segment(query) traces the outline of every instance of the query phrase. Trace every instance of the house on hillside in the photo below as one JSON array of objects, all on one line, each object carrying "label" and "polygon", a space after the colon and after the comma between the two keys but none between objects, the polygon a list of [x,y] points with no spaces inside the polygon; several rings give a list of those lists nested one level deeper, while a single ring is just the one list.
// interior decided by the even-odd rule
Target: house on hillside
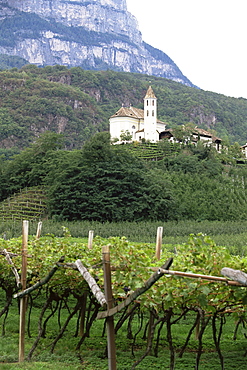
[{"label": "house on hillside", "polygon": [[129,141],[140,141],[144,140],[152,142],[156,142],[160,140],[159,134],[166,129],[166,124],[163,122],[157,119],[157,99],[155,95],[151,86],[150,85],[144,98],[144,109],[139,109],[132,106],[128,107],[121,107],[115,114],[110,117],[110,130],[111,138],[116,140],[118,139],[117,143],[120,143],[125,140],[121,140],[121,136],[126,133],[129,137]]},{"label": "house on hillside", "polygon": [[241,146],[242,153],[243,153],[245,158],[247,159],[247,142],[245,145]]},{"label": "house on hillside", "polygon": [[[222,148],[223,148],[221,139],[215,136],[209,132],[205,130],[201,129],[196,126],[192,129],[191,134],[185,141],[196,145],[200,140],[203,144],[212,146],[219,152],[221,152]],[[176,138],[175,132],[176,131],[172,129],[168,129],[161,133],[160,138],[161,139],[168,139],[169,141],[178,143],[182,141],[181,140]]]},{"label": "house on hillside", "polygon": [[[139,109],[132,106],[128,107],[122,106],[115,114],[110,117],[110,132],[112,140],[119,144],[128,141],[143,141],[156,142],[165,138],[172,142],[181,142],[181,139],[175,138],[175,130],[170,129],[166,129],[166,124],[163,122],[157,119],[157,99],[151,86],[150,85],[144,98],[144,109]],[[222,140],[216,137],[211,133],[197,127],[192,129],[192,130],[187,140],[195,144],[199,141],[203,142],[206,145],[212,145],[219,153],[222,148]]]}]

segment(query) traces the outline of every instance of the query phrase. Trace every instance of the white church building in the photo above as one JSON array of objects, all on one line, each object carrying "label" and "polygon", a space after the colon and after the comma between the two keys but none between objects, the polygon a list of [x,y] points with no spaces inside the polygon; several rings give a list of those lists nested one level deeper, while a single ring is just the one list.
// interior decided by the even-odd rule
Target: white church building
[{"label": "white church building", "polygon": [[111,139],[116,141],[116,143],[122,143],[121,136],[123,134],[128,134],[129,138],[131,137],[130,141],[141,141],[143,140],[152,142],[156,142],[160,140],[159,134],[164,131],[165,131],[166,127],[165,123],[157,119],[157,99],[155,95],[151,86],[150,85],[144,98],[144,110],[133,107],[121,107],[115,114],[110,117],[110,129]]}]

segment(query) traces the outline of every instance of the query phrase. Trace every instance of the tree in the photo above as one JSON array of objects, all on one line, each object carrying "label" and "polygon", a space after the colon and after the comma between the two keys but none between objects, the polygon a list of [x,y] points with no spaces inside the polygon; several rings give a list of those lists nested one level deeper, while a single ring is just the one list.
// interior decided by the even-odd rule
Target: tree
[{"label": "tree", "polygon": [[188,143],[192,140],[191,139],[195,125],[192,123],[188,123],[188,124],[180,126],[176,126],[173,130],[174,136],[179,142]]},{"label": "tree", "polygon": [[132,140],[132,136],[128,130],[125,131],[121,130],[122,134],[121,132],[120,139],[122,141],[130,141]]},{"label": "tree", "polygon": [[157,220],[161,219],[165,220],[172,216],[174,208],[174,200],[172,194],[171,184],[159,170],[155,170],[151,173],[148,173],[148,169],[143,162],[134,156],[122,146],[111,146],[107,133],[102,133],[94,136],[92,140],[85,145],[77,162],[73,162],[67,169],[58,167],[57,171],[49,173],[49,182],[52,183],[49,194],[50,200],[50,215],[58,218],[72,220],[84,219],[102,221],[135,221],[148,219]]},{"label": "tree", "polygon": [[110,133],[108,132],[104,132],[102,133],[98,133],[93,136],[92,139],[85,143],[83,148],[82,151],[82,158],[84,162],[89,164],[91,165],[96,164],[99,162],[103,162],[109,160],[110,160],[111,154],[112,152],[110,142]]},{"label": "tree", "polygon": [[63,136],[59,134],[48,132],[46,132],[38,138],[31,146],[25,149],[19,154],[13,156],[11,161],[5,162],[2,175],[5,183],[5,189],[2,190],[1,198],[3,199],[15,192],[25,187],[40,185],[42,185],[46,176],[48,171],[47,164],[52,153],[60,149],[63,145]]}]

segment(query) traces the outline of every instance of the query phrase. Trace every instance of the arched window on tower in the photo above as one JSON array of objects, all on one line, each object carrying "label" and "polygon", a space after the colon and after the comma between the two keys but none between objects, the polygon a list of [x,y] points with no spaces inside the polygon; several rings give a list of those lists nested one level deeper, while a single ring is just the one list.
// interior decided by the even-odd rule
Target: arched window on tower
[{"label": "arched window on tower", "polygon": [[149,105],[149,101],[147,99],[147,107]]},{"label": "arched window on tower", "polygon": [[152,115],[154,118],[154,110],[152,110]]},{"label": "arched window on tower", "polygon": [[147,116],[149,116],[149,111],[147,111]]},{"label": "arched window on tower", "polygon": [[152,100],[152,104],[154,107],[154,100]]}]

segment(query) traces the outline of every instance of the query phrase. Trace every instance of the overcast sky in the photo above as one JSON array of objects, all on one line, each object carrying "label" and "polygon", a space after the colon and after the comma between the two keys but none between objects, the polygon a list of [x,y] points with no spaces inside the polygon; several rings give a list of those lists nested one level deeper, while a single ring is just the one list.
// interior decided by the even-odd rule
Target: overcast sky
[{"label": "overcast sky", "polygon": [[224,94],[228,96],[247,98],[247,0],[127,0],[128,11],[132,13],[137,19],[143,36],[143,40],[166,53],[177,65],[185,76],[194,84],[202,89]]}]

